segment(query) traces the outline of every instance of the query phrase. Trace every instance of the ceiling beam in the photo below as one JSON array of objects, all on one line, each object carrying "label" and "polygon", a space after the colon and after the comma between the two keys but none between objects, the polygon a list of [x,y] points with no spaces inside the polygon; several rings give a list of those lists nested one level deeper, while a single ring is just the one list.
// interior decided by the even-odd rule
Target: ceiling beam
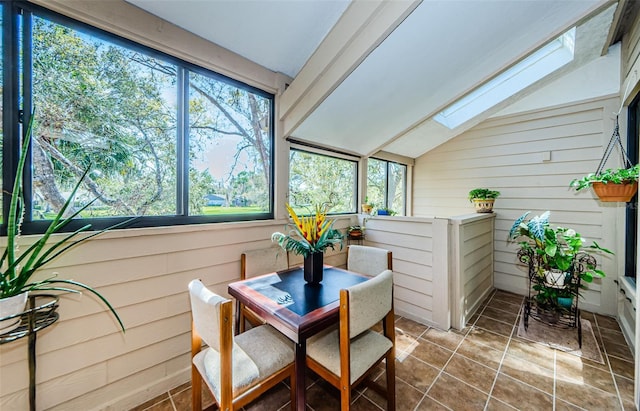
[{"label": "ceiling beam", "polygon": [[280,120],[284,122],[283,137],[289,136],[372,51],[420,4],[422,0],[375,1],[367,0],[354,0],[342,16],[279,99],[279,108]]}]

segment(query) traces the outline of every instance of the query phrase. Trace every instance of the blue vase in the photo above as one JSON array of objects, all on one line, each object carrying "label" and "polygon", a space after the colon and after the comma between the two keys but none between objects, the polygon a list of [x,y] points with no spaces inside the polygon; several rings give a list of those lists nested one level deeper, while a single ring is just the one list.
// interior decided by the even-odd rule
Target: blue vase
[{"label": "blue vase", "polygon": [[562,307],[565,308],[570,309],[572,305],[573,299],[573,297],[557,297],[558,304]]}]

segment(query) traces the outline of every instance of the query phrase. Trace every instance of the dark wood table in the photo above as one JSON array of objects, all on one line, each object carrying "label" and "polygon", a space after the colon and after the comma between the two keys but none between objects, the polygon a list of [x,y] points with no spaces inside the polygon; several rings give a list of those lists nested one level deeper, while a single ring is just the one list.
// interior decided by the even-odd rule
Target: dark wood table
[{"label": "dark wood table", "polygon": [[[296,392],[297,410],[305,410],[306,339],[339,321],[339,290],[364,281],[370,278],[365,276],[334,267],[324,266],[323,280],[317,287],[304,282],[303,271],[301,267],[255,277],[229,284],[228,290],[229,294],[264,318],[266,322],[295,342],[295,352]],[[239,329],[239,313],[240,305],[236,303],[236,330]]]}]

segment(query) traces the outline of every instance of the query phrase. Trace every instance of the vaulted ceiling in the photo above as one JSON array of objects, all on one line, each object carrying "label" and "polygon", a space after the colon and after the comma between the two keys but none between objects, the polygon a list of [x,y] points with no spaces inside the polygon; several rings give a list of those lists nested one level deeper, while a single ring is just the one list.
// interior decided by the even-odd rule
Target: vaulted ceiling
[{"label": "vaulted ceiling", "polygon": [[[414,158],[462,132],[554,79],[599,57],[605,45],[616,3],[603,0],[530,0],[508,1],[476,0],[373,1],[359,0],[215,0],[126,0],[141,8],[274,71],[281,72],[292,78],[290,85],[280,98],[280,112],[285,135],[303,141],[361,155],[370,155],[382,151]],[[557,71],[452,129],[434,121],[433,117],[455,101],[523,59],[574,26],[578,26],[576,31],[574,60]]]}]

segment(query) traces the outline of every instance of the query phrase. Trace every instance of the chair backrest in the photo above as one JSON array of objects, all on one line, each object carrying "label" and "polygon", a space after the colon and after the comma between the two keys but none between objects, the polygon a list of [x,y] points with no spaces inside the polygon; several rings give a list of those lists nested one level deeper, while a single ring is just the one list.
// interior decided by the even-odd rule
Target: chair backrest
[{"label": "chair backrest", "polygon": [[349,320],[349,337],[353,338],[365,331],[380,321],[391,311],[393,304],[393,275],[391,270],[386,270],[378,275],[368,280],[350,287],[346,289],[348,294]]},{"label": "chair backrest", "polygon": [[241,256],[241,279],[252,277],[258,275],[289,269],[288,253],[279,246],[272,246],[259,249],[245,251]]},{"label": "chair backrest", "polygon": [[194,326],[198,333],[208,346],[219,352],[220,350],[220,310],[221,304],[229,300],[222,297],[212,292],[204,286],[200,280],[192,280],[189,284],[189,289],[192,313]]},{"label": "chair backrest", "polygon": [[347,269],[350,271],[371,276],[375,276],[386,270],[392,270],[392,255],[391,251],[377,247],[354,245],[350,245],[347,250]]}]

